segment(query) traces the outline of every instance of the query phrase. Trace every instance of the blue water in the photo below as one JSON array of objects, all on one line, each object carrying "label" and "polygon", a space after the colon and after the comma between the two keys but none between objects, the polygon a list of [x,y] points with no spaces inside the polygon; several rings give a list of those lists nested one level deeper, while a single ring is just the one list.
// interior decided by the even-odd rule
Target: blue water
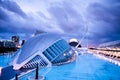
[{"label": "blue water", "polygon": [[5,67],[9,65],[9,63],[12,59],[14,55],[15,54],[11,54],[9,55],[0,55],[0,67]]},{"label": "blue water", "polygon": [[[72,63],[64,65],[51,67],[52,68],[44,68],[39,70],[39,75],[41,75],[45,76],[45,80],[120,80],[120,67],[116,65],[101,59],[99,59],[96,57],[90,54],[83,54],[78,56],[76,61]],[[27,80],[30,76],[34,76],[35,75],[35,71],[34,71],[18,79],[23,80]],[[0,62],[2,58],[3,61],[8,61],[9,60],[4,60],[4,58],[0,56]],[[6,62],[5,63],[1,65],[5,66],[7,65],[7,62]],[[1,61],[0,63],[2,63]]]},{"label": "blue water", "polygon": [[46,80],[120,80],[120,67],[106,61],[99,59],[92,55],[88,54],[83,54],[85,55],[80,55],[76,61],[76,62],[70,64],[57,67],[53,68],[46,76]]}]

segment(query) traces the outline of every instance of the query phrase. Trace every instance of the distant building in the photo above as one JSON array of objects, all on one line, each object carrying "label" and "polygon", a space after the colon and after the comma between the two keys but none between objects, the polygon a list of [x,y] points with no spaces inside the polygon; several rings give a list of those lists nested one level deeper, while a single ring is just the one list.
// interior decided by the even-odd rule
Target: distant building
[{"label": "distant building", "polygon": [[14,42],[17,48],[20,48],[19,40],[19,36],[12,36],[12,42]]},{"label": "distant building", "polygon": [[18,42],[19,44],[19,36],[12,36],[12,41],[14,42]]},{"label": "distant building", "polygon": [[4,42],[2,41],[0,41],[0,47],[4,47]]},{"label": "distant building", "polygon": [[73,47],[79,48],[83,47],[79,44],[79,41],[78,40],[73,38],[74,39],[70,39],[69,44],[70,45]]},{"label": "distant building", "polygon": [[19,36],[13,36],[12,35],[11,40],[8,40],[0,41],[0,53],[4,53],[12,51],[16,51],[18,47],[19,49],[20,47],[19,40]]},{"label": "distant building", "polygon": [[0,41],[0,47],[13,48],[15,47],[15,43],[11,41]]},{"label": "distant building", "polygon": [[0,53],[8,52],[12,51],[16,51],[16,46],[14,42],[10,41],[0,41]]}]

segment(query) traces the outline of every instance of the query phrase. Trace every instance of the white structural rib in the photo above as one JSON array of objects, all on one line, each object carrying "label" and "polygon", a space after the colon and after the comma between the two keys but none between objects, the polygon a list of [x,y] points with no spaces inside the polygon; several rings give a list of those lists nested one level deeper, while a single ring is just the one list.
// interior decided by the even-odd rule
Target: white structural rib
[{"label": "white structural rib", "polygon": [[[47,65],[48,63],[47,67],[50,67],[52,65],[50,61],[40,52],[42,51],[37,50],[35,53],[25,60],[21,63],[19,64],[17,64],[18,59],[19,55],[19,53],[16,58],[17,59],[14,59],[13,63],[10,65],[13,65],[13,69],[18,70],[31,60],[37,55],[41,56],[42,57],[45,62],[46,60]],[[20,50],[20,52],[21,52],[21,51]],[[41,54],[40,55],[40,53],[41,53]]]},{"label": "white structural rib", "polygon": [[51,63],[42,53],[37,55],[40,55],[43,59],[43,60],[47,62],[48,63],[47,67],[51,67],[52,63]]}]

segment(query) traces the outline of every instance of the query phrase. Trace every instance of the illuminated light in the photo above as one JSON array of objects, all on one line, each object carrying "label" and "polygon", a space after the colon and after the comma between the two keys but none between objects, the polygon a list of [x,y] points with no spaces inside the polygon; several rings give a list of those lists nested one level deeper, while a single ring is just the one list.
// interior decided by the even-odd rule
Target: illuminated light
[{"label": "illuminated light", "polygon": [[120,63],[117,64],[120,66]]},{"label": "illuminated light", "polygon": [[34,37],[36,35],[32,34],[31,37]]},{"label": "illuminated light", "polygon": [[112,62],[112,60],[109,61]]},{"label": "illuminated light", "polygon": [[0,67],[0,74],[1,76],[2,67]]},{"label": "illuminated light", "polygon": [[20,48],[22,47],[19,45],[15,47]]},{"label": "illuminated light", "polygon": [[74,51],[70,50],[69,53],[72,54],[73,52]]},{"label": "illuminated light", "polygon": [[100,58],[110,62],[116,65],[120,66],[120,62],[116,60],[112,59],[109,58],[104,56],[105,55],[93,54],[96,56]]},{"label": "illuminated light", "polygon": [[66,56],[65,52],[63,55],[64,56]]}]

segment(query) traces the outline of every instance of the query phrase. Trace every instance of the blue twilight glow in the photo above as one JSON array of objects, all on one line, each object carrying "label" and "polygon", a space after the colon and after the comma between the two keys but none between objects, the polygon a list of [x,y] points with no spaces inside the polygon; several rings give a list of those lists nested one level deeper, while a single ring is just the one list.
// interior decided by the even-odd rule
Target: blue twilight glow
[{"label": "blue twilight glow", "polygon": [[[67,35],[68,36],[75,37],[79,39],[83,36],[86,31],[87,30],[88,30],[87,37],[86,35],[85,40],[88,40],[89,43],[97,43],[114,40],[120,39],[120,8],[120,1],[118,0],[33,0],[0,0],[0,39],[8,39],[12,35],[18,34],[19,35],[23,38],[25,39],[30,37],[36,30],[39,30],[45,32],[53,32]],[[86,30],[86,25],[89,28],[87,29]]]}]

